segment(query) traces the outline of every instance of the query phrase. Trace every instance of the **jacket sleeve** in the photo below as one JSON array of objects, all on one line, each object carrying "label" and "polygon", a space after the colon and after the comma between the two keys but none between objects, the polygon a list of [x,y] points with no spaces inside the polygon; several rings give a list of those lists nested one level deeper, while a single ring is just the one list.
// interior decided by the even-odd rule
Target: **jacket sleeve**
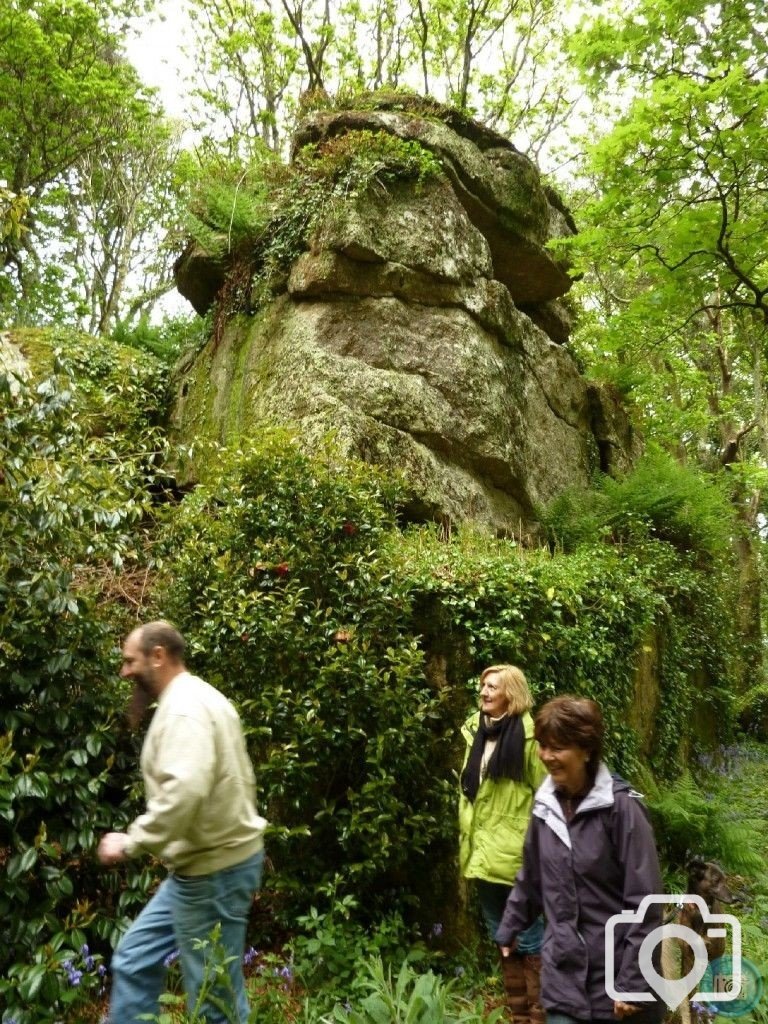
[{"label": "jacket sleeve", "polygon": [[502,946],[509,946],[519,933],[531,925],[539,916],[542,910],[539,847],[539,827],[536,819],[532,819],[529,825],[523,849],[523,865],[518,874],[513,888],[508,898],[500,924],[495,936],[495,941]]},{"label": "jacket sleeve", "polygon": [[[619,860],[624,870],[623,905],[624,910],[636,910],[646,895],[663,893],[660,866],[652,827],[641,797],[626,792],[616,794],[614,829],[614,841]],[[621,992],[648,991],[648,983],[641,974],[638,961],[640,947],[643,941],[651,932],[662,924],[663,910],[661,902],[649,905],[643,919],[620,926],[621,935],[616,934],[617,943],[622,942],[616,957],[616,991]]]},{"label": "jacket sleeve", "polygon": [[171,842],[184,836],[196,818],[200,806],[210,792],[215,765],[215,743],[213,730],[194,718],[178,714],[170,717],[158,739],[157,759],[150,769],[154,785],[149,796],[146,809],[128,828],[127,856],[132,857],[144,850],[160,857]]}]

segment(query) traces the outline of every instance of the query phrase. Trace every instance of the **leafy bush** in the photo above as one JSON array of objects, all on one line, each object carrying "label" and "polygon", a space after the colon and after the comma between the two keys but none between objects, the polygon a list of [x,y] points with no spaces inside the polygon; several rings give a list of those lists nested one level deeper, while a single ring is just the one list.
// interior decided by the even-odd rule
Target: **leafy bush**
[{"label": "leafy bush", "polygon": [[290,945],[296,977],[314,995],[316,1006],[331,1007],[335,1001],[351,999],[365,989],[366,961],[373,957],[380,957],[387,966],[395,961],[400,963],[407,955],[412,963],[427,958],[429,951],[397,912],[378,918],[374,927],[366,929],[353,918],[358,906],[356,898],[350,895],[339,898],[334,886],[320,894],[328,898],[328,910],[324,912],[313,905],[308,913],[295,919],[298,930]]},{"label": "leafy bush", "polygon": [[735,710],[744,729],[749,733],[763,740],[768,739],[768,683],[760,682],[738,697],[736,701]]},{"label": "leafy bush", "polygon": [[[125,883],[95,872],[92,855],[97,832],[125,822],[124,791],[135,756],[117,727],[116,694],[104,681],[114,672],[114,624],[122,605],[103,601],[105,588],[134,557],[134,529],[147,513],[145,488],[151,456],[130,449],[135,433],[120,440],[90,434],[86,428],[106,424],[109,416],[95,417],[91,395],[78,390],[71,367],[55,357],[55,375],[34,386],[0,376],[0,674],[4,680],[0,701],[0,813],[5,825],[0,857],[0,996],[19,1024],[39,1024],[75,1010],[79,992],[103,983],[93,971],[84,970],[75,984],[80,953],[86,944],[106,950],[115,936],[121,919],[148,888],[152,874],[133,870]],[[115,387],[126,387],[125,373],[115,374]],[[141,396],[149,408],[154,397]],[[134,426],[146,414],[136,412]]]},{"label": "leafy bush", "polygon": [[693,853],[708,859],[719,860],[727,870],[738,872],[765,872],[767,864],[759,845],[761,841],[749,822],[735,818],[729,805],[730,795],[719,796],[711,792],[706,794],[688,771],[662,790],[648,773],[644,773],[643,784],[654,823],[661,856],[668,864],[683,866]]},{"label": "leafy bush", "polygon": [[[640,731],[653,736],[652,765],[664,778],[677,775],[702,684],[717,701],[723,739],[733,719],[729,704],[715,688],[714,681],[728,678],[733,620],[726,587],[715,571],[699,572],[693,558],[678,553],[666,543],[649,540],[622,551],[604,544],[553,557],[547,551],[521,552],[509,541],[489,542],[487,537],[464,531],[449,545],[424,528],[399,540],[394,551],[395,571],[409,583],[421,633],[432,656],[444,655],[452,673],[470,686],[457,713],[466,712],[481,667],[505,660],[524,666],[539,704],[556,693],[575,692],[594,697],[604,709],[607,727],[607,750],[612,766],[631,778],[639,766],[638,741]],[[650,651],[656,643],[659,649],[660,692],[651,719],[635,714],[639,658],[644,647]],[[712,620],[721,623],[716,635],[711,628]]]},{"label": "leafy bush", "polygon": [[[521,553],[512,543],[460,535],[452,544],[440,540],[428,529],[394,530],[395,488],[371,468],[336,460],[331,447],[323,458],[309,459],[285,433],[270,432],[251,442],[245,451],[197,456],[207,480],[185,499],[173,521],[164,558],[168,585],[159,603],[189,637],[194,667],[237,701],[245,722],[261,788],[260,802],[273,827],[268,844],[276,873],[269,884],[276,913],[286,921],[306,912],[323,888],[356,901],[352,917],[364,925],[387,909],[410,916],[409,905],[424,897],[420,876],[430,855],[444,865],[445,884],[455,844],[455,771],[460,753],[457,729],[474,704],[475,674],[486,664],[506,660],[523,664],[540,701],[563,690],[589,694],[602,704],[607,721],[611,765],[631,778],[640,766],[639,730],[654,734],[653,766],[667,777],[678,772],[685,732],[697,698],[697,672],[728,673],[721,658],[728,632],[725,608],[719,637],[712,637],[711,616],[721,608],[716,574],[698,572],[694,561],[661,541],[646,541],[624,552],[604,546],[554,558],[546,551]],[[650,722],[641,722],[635,712],[638,653],[654,631],[663,636],[662,693]],[[430,684],[425,658],[445,658],[446,676],[439,685]],[[725,734],[730,720],[725,702],[720,727]]]},{"label": "leafy bush", "polygon": [[555,500],[542,514],[542,522],[553,542],[569,552],[582,544],[608,539],[623,542],[651,537],[667,540],[683,551],[695,551],[713,558],[728,553],[736,526],[733,508],[721,485],[697,470],[682,465],[666,454],[658,451],[646,454],[629,474],[619,480],[604,476],[593,491],[568,491]]},{"label": "leafy bush", "polygon": [[210,324],[207,318],[192,316],[178,316],[164,319],[160,324],[151,324],[147,316],[142,316],[136,324],[117,323],[112,334],[113,341],[121,345],[143,352],[148,352],[166,366],[172,366],[184,352],[191,350],[197,351],[206,343],[210,335]]},{"label": "leafy bush", "polygon": [[[519,550],[513,543],[461,531],[448,543],[428,528],[396,529],[397,486],[374,469],[339,459],[332,449],[310,459],[289,434],[267,431],[238,453],[211,449],[203,460],[203,482],[179,504],[158,546],[155,493],[162,493],[165,442],[157,426],[164,414],[163,368],[149,356],[60,334],[69,362],[36,387],[3,385],[0,428],[0,670],[7,682],[0,700],[0,815],[9,826],[0,853],[5,872],[0,878],[0,995],[22,1023],[83,1018],[80,991],[101,987],[97,964],[154,881],[154,866],[96,873],[91,854],[97,831],[126,823],[136,801],[138,744],[119,728],[123,690],[106,684],[116,661],[115,640],[146,611],[148,592],[157,611],[175,619],[190,641],[190,664],[240,706],[257,769],[261,806],[272,821],[260,943],[277,927],[293,929],[295,968],[328,999],[360,986],[354,945],[400,961],[414,921],[433,922],[437,906],[450,934],[455,876],[455,800],[460,724],[474,705],[477,671],[491,662],[511,660],[524,666],[539,701],[564,690],[590,694],[607,713],[609,761],[633,779],[645,758],[637,737],[653,732],[652,767],[663,776],[675,775],[695,727],[693,717],[705,693],[724,737],[734,714],[728,689],[733,613],[717,565],[664,540],[663,502],[651,537],[648,511],[631,545],[582,547],[569,554]],[[683,836],[713,834],[726,861],[727,843],[698,796],[680,791],[658,810],[668,856],[680,857]],[[655,644],[662,687],[653,711],[642,720],[637,709],[638,653]],[[264,985],[262,1006],[295,1005],[295,993]],[[680,526],[684,503],[667,504],[677,538],[707,535]],[[87,943],[96,966],[73,985]]]},{"label": "leafy bush", "polygon": [[260,782],[260,803],[273,825],[268,847],[277,873],[272,883],[293,914],[292,892],[303,909],[319,886],[338,884],[339,897],[353,892],[369,916],[406,897],[434,839],[453,830],[453,817],[443,801],[450,786],[431,761],[441,699],[424,681],[422,652],[412,629],[409,602],[382,551],[382,542],[394,523],[394,487],[372,468],[336,460],[331,451],[325,459],[309,459],[284,433],[265,433],[242,453],[210,455],[208,481],[183,501],[172,527],[167,558],[169,590],[162,604],[188,638],[195,668],[240,704]]}]

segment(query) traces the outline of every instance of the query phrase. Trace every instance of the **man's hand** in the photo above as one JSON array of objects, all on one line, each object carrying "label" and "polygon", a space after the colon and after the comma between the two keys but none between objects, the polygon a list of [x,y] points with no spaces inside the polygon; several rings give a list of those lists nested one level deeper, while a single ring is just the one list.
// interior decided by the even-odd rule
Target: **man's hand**
[{"label": "man's hand", "polygon": [[128,839],[127,833],[112,832],[104,835],[99,844],[97,854],[100,863],[106,866],[114,865],[126,859],[124,850]]},{"label": "man's hand", "polygon": [[502,946],[498,947],[500,948],[501,956],[505,958],[509,957],[516,950],[517,944],[517,939],[515,938],[510,945]]},{"label": "man's hand", "polygon": [[620,1020],[639,1012],[640,1007],[617,1000],[614,1003],[614,1015]]}]

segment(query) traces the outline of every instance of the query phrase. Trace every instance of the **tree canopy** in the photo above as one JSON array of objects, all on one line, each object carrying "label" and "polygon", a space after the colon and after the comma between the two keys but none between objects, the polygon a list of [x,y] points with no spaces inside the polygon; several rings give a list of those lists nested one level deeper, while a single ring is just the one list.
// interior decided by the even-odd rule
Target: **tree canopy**
[{"label": "tree canopy", "polygon": [[571,42],[572,55],[590,92],[618,98],[609,129],[586,149],[580,220],[583,229],[573,246],[593,300],[582,337],[587,357],[625,390],[636,393],[645,424],[669,446],[700,460],[709,468],[746,461],[756,453],[762,463],[766,450],[762,364],[768,335],[768,252],[768,166],[761,140],[768,110],[768,56],[765,19],[754,4],[717,6],[700,0],[669,0],[665,4],[639,3],[630,22],[615,9],[582,26]]},{"label": "tree canopy", "polygon": [[[159,153],[162,134],[160,109],[122,53],[120,39],[128,24],[149,8],[142,0],[72,0],[64,5],[50,0],[13,0],[0,6],[0,181],[25,207],[15,229],[3,232],[1,242],[0,300],[16,321],[71,321],[98,331],[113,323],[120,294],[125,285],[126,234],[135,233],[137,210],[127,197],[130,189],[142,199],[162,188],[168,173],[149,152]],[[112,211],[107,215],[94,178],[94,167],[112,192]],[[99,223],[97,232],[87,214],[96,200]],[[139,166],[152,176],[142,182],[134,177]],[[102,244],[99,256],[92,251],[100,235]],[[167,131],[161,149],[168,154]]]}]

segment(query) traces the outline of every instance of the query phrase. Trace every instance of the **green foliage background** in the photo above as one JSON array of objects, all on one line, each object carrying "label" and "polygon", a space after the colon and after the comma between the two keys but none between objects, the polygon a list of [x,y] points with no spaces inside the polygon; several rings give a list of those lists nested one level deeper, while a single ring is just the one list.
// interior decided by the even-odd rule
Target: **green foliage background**
[{"label": "green foliage background", "polygon": [[4,868],[0,882],[0,994],[21,1022],[54,1019],[71,996],[62,965],[87,941],[106,949],[118,936],[117,922],[143,899],[152,876],[143,864],[129,869],[125,877],[98,876],[93,868],[93,848],[100,832],[126,822],[132,811],[136,748],[119,723],[123,693],[114,686],[115,633],[127,620],[125,605],[115,597],[142,561],[141,534],[152,513],[149,491],[156,479],[156,463],[163,444],[156,426],[164,401],[157,364],[64,332],[43,343],[39,334],[32,332],[16,336],[41,373],[35,384],[0,376],[0,674],[4,682],[0,696],[0,855]]},{"label": "green foliage background", "polygon": [[[262,940],[278,941],[303,918],[312,942],[324,943],[337,907],[345,906],[343,928],[364,928],[394,913],[412,928],[444,920],[450,934],[455,900],[455,800],[459,726],[474,706],[477,673],[487,664],[507,660],[524,666],[539,703],[557,691],[586,693],[600,701],[607,715],[610,764],[634,780],[649,763],[658,780],[674,778],[695,746],[727,737],[736,716],[728,683],[735,652],[729,562],[723,555],[731,515],[727,498],[689,470],[637,474],[551,511],[550,545],[531,551],[465,531],[447,540],[429,527],[401,529],[397,523],[398,484],[371,467],[339,459],[330,440],[322,456],[308,457],[288,432],[265,431],[236,450],[196,449],[203,482],[182,497],[171,480],[190,453],[168,449],[163,430],[163,365],[147,354],[69,334],[53,335],[55,354],[39,332],[20,332],[14,337],[36,365],[39,383],[5,381],[2,410],[0,659],[5,685],[0,706],[0,815],[4,822],[0,991],[21,1024],[61,1018],[77,1006],[63,966],[85,944],[103,958],[161,870],[143,862],[118,871],[99,871],[93,857],[98,834],[130,821],[140,799],[137,765],[141,737],[128,734],[121,715],[127,692],[116,680],[119,640],[135,622],[162,614],[174,619],[190,641],[190,666],[233,698],[241,711],[258,776],[260,807],[270,821],[268,872],[257,923]],[[657,660],[661,694],[644,694],[637,664],[645,648]],[[701,733],[701,703],[709,708],[709,734]],[[596,532],[578,526],[585,507]]]},{"label": "green foliage background", "polygon": [[[423,925],[452,899],[457,728],[474,701],[475,674],[488,662],[509,659],[524,664],[539,700],[564,689],[593,694],[607,709],[611,764],[642,785],[654,802],[663,852],[675,865],[692,842],[736,870],[754,870],[746,837],[681,768],[699,748],[727,737],[735,726],[768,731],[759,617],[767,432],[764,361],[768,311],[764,135],[768,90],[765,14],[755,0],[717,7],[703,0],[637,1],[632,18],[617,0],[600,4],[560,46],[551,26],[585,13],[582,5],[484,3],[482,15],[462,0],[412,5],[405,18],[391,5],[291,5],[306,16],[289,25],[276,7],[196,0],[198,123],[224,120],[229,134],[176,161],[174,134],[123,55],[124,28],[152,2],[15,0],[0,10],[0,253],[0,323],[88,323],[170,363],[189,339],[183,322],[153,329],[147,312],[169,286],[170,246],[180,238],[179,202],[192,199],[188,228],[209,253],[236,257],[213,336],[231,311],[257,307],[335,199],[387,185],[389,171],[414,179],[440,172],[424,152],[379,135],[304,151],[289,169],[274,161],[296,116],[333,105],[365,104],[364,89],[398,85],[415,68],[424,93],[451,100],[463,122],[476,111],[544,159],[567,190],[582,232],[563,244],[580,274],[583,305],[573,344],[588,373],[619,388],[643,430],[675,458],[653,451],[626,480],[605,480],[542,511],[550,546],[532,553],[465,533],[447,542],[430,531],[397,528],[397,485],[332,455],[308,461],[285,434],[251,438],[241,453],[210,451],[205,484],[182,500],[175,488],[163,430],[165,373],[150,357],[57,331],[52,346],[33,331],[17,336],[37,367],[34,384],[2,383],[0,410],[0,995],[4,1022],[82,1021],[81,1004],[101,988],[96,966],[160,872],[155,863],[101,873],[92,858],[98,832],[127,822],[140,800],[136,767],[140,738],[126,733],[115,670],[119,637],[140,618],[171,613],[192,640],[193,666],[235,698],[244,714],[272,832],[264,922],[307,929],[306,962],[318,946],[340,970],[337,936],[360,932],[385,909]],[[555,137],[577,105],[588,145]],[[125,184],[153,167],[133,206]],[[146,278],[137,293],[126,269],[136,255]],[[87,969],[79,989],[66,981],[69,959]],[[374,58],[357,45],[362,32],[382,41]],[[494,48],[493,74],[483,59]]]}]

